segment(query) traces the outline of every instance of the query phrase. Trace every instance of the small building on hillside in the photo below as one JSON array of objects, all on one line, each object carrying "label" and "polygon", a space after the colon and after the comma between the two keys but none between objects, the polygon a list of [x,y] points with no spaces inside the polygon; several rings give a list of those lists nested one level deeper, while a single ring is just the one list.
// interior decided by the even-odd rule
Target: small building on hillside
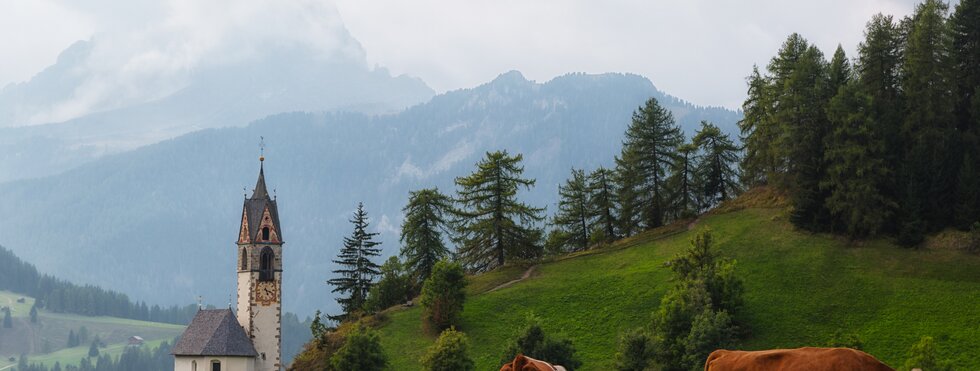
[{"label": "small building on hillside", "polygon": [[138,347],[143,345],[144,341],[143,337],[137,336],[133,336],[128,339],[128,341],[127,345],[133,347]]},{"label": "small building on hillside", "polygon": [[251,341],[239,323],[231,309],[203,309],[198,311],[194,318],[172,350],[175,360],[175,370],[198,371],[226,371],[231,370],[254,371],[257,353]]}]

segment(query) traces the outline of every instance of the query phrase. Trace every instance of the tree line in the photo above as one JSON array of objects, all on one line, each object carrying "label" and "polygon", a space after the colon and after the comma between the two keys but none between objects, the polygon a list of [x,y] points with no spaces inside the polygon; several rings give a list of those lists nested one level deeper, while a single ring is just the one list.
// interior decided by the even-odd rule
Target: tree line
[{"label": "tree line", "polygon": [[150,348],[146,346],[134,347],[127,347],[119,357],[113,357],[104,352],[100,353],[94,341],[87,357],[81,358],[78,365],[62,365],[58,361],[49,367],[42,364],[30,364],[25,356],[21,356],[16,367],[15,371],[129,371],[133,370],[156,371],[166,371],[173,370],[174,362],[171,353],[172,346],[170,342],[164,342],[156,348]]},{"label": "tree line", "polygon": [[849,59],[839,45],[828,63],[821,51],[797,33],[789,36],[762,73],[756,66],[748,78],[748,96],[743,106],[745,118],[739,123],[746,151],[741,164],[743,182],[748,185],[767,184],[789,192],[793,210],[790,219],[796,226],[810,230],[843,233],[854,239],[893,234],[905,246],[919,245],[925,234],[951,226],[968,229],[980,219],[980,140],[980,6],[980,1],[962,0],[951,16],[946,2],[929,0],[917,5],[913,14],[900,20],[879,13],[868,22],[855,59]]},{"label": "tree line", "polygon": [[0,290],[6,290],[35,298],[35,309],[45,309],[51,312],[80,314],[90,316],[109,316],[166,323],[187,324],[197,311],[197,305],[163,307],[156,305],[150,306],[143,302],[133,302],[124,294],[91,285],[79,285],[45,274],[39,273],[34,265],[23,261],[6,248],[0,246]]}]

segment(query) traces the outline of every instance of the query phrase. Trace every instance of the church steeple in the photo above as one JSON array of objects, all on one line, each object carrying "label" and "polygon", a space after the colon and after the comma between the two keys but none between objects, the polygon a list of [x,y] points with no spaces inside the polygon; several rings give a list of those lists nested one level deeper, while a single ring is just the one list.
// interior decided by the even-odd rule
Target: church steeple
[{"label": "church steeple", "polygon": [[260,171],[257,182],[252,195],[250,199],[265,198],[269,198],[269,193],[268,195],[264,174],[264,155],[260,159]]},{"label": "church steeple", "polygon": [[268,193],[264,173],[264,155],[260,160],[260,170],[256,184],[251,196],[244,201],[242,220],[240,231],[239,243],[265,242],[270,243],[282,243],[282,235],[280,227],[276,200],[272,199]]}]

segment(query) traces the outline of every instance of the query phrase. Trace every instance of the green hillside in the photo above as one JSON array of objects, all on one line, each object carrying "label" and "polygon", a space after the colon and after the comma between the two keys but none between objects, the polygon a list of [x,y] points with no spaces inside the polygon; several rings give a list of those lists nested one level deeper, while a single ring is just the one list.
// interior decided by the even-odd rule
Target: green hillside
[{"label": "green hillside", "polygon": [[[143,346],[154,348],[164,341],[171,341],[183,331],[184,326],[111,317],[91,317],[71,314],[51,313],[40,309],[38,316],[38,323],[30,323],[29,311],[35,299],[6,291],[0,291],[0,306],[10,306],[12,310],[13,328],[0,328],[0,371],[6,370],[17,362],[9,359],[27,353],[29,362],[45,364],[50,367],[57,361],[63,365],[70,364],[77,364],[82,357],[87,355],[92,339],[97,335],[107,346],[101,350],[115,357],[121,354],[131,336],[140,336],[146,340]],[[84,326],[89,336],[78,346],[67,348],[69,332],[78,333]],[[24,303],[16,302],[19,298],[24,298]]]},{"label": "green hillside", "polygon": [[[702,217],[690,230],[678,233],[652,232],[619,243],[605,250],[538,265],[528,279],[489,293],[487,289],[522,276],[523,267],[512,267],[472,278],[461,328],[471,339],[471,351],[479,370],[496,369],[504,345],[529,311],[544,319],[544,330],[562,334],[573,341],[584,364],[582,370],[608,370],[613,362],[617,338],[624,329],[647,325],[668,285],[669,272],[662,264],[686,247],[695,229],[711,227],[719,251],[738,261],[737,273],[746,281],[746,303],[752,334],[740,347],[744,349],[760,349],[824,344],[838,329],[858,334],[865,344],[864,349],[895,368],[904,362],[906,350],[924,334],[937,338],[945,354],[961,368],[980,369],[980,359],[971,356],[980,345],[980,257],[949,250],[908,250],[884,240],[865,242],[856,247],[835,236],[800,233],[787,222],[784,208],[755,208]],[[419,307],[388,312],[388,320],[380,329],[384,346],[395,370],[419,370],[418,359],[435,336],[422,335]]]}]

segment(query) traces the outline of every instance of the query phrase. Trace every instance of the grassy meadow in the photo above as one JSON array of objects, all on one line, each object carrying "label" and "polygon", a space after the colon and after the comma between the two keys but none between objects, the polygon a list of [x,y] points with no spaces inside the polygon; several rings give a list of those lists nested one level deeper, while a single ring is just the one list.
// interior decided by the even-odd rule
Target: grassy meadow
[{"label": "grassy meadow", "polygon": [[[752,336],[741,343],[740,349],[761,349],[824,345],[838,329],[859,335],[865,350],[894,367],[902,366],[907,349],[924,334],[937,338],[943,351],[959,368],[980,369],[980,360],[975,355],[980,343],[980,257],[952,250],[903,249],[884,239],[853,244],[835,236],[797,232],[786,220],[785,208],[750,208],[704,216],[689,232],[674,225],[673,230],[652,231],[604,249],[538,265],[530,278],[493,292],[488,289],[521,276],[526,267],[509,267],[471,278],[460,330],[469,335],[472,355],[480,370],[497,369],[505,344],[531,312],[543,319],[545,330],[572,339],[583,365],[582,370],[608,370],[613,364],[618,336],[626,329],[647,325],[661,298],[671,284],[669,271],[663,263],[686,248],[695,231],[707,227],[713,231],[715,245],[724,255],[738,261],[737,273],[746,283],[746,311]],[[394,370],[420,370],[418,359],[436,337],[422,330],[420,307],[388,311],[380,333]]]}]

